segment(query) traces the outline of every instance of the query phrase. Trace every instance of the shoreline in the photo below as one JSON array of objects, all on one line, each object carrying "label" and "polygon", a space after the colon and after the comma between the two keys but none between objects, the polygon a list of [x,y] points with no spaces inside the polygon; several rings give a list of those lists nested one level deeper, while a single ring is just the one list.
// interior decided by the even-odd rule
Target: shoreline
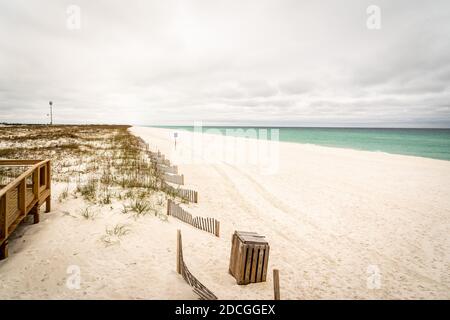
[{"label": "shoreline", "polygon": [[[406,158],[419,159],[427,161],[435,161],[447,164],[450,164],[450,160],[415,155],[411,155],[398,153],[394,153],[378,150],[379,151],[359,149],[347,147],[341,147],[310,143],[287,141],[280,140],[275,143],[288,144],[286,145],[309,147],[321,149],[329,149],[330,152],[334,151],[337,152],[354,152],[359,153],[359,152],[371,154],[376,155],[383,155],[403,158],[404,157]],[[130,129],[135,128],[148,128],[161,129],[171,133],[175,131],[179,132],[179,129],[171,128],[165,128],[153,126],[131,126]],[[228,136],[233,139],[236,138],[242,139],[250,142],[257,139],[244,137]],[[204,135],[213,137],[217,136],[221,136],[220,134],[202,133]],[[183,130],[183,132],[188,132],[190,135],[194,132],[187,130]],[[271,141],[262,139],[261,141]],[[444,130],[450,130],[449,128]]]},{"label": "shoreline", "polygon": [[[408,154],[397,152],[378,150],[370,150],[361,148],[346,146],[340,146],[323,144],[311,142],[280,140],[277,142],[303,145],[309,145],[328,148],[349,150],[376,153],[381,153],[391,155],[422,158],[449,162],[450,158],[446,159],[436,157],[413,154]],[[433,130],[440,131],[438,130],[450,131],[450,128],[377,128],[331,127],[271,127],[229,126],[206,126],[202,128],[213,129],[217,128],[222,129],[226,128],[237,129],[307,129],[359,129],[376,130],[380,129],[385,130]],[[131,126],[131,127],[154,128],[172,131],[179,131],[193,133],[193,131],[182,127],[170,126]],[[216,133],[203,132],[203,134],[224,135]],[[255,138],[239,137],[245,139],[251,139],[255,140]],[[186,127],[192,128],[192,126],[188,126]],[[267,139],[260,139],[263,140],[271,140]],[[257,137],[256,140],[260,140]]]}]

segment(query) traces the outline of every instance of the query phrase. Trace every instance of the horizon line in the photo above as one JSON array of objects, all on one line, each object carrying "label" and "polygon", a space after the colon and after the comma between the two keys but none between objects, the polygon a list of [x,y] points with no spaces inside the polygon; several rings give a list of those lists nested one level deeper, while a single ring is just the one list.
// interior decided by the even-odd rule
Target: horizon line
[{"label": "horizon line", "polygon": [[[372,126],[333,126],[327,125],[309,126],[311,125],[304,126],[300,125],[296,126],[288,125],[247,125],[203,125],[200,127],[209,127],[216,128],[221,127],[225,128],[229,127],[234,128],[298,128],[313,129],[317,128],[330,129],[414,129],[418,130],[422,129],[427,130],[450,130],[450,126],[448,127],[394,127]],[[122,125],[120,126],[151,127],[196,127],[193,125],[186,125],[164,124],[147,124],[113,123],[52,123],[54,124],[46,123],[26,123],[0,122],[0,125],[12,126],[17,125],[44,126],[94,126],[98,125],[105,126],[115,126]]]}]

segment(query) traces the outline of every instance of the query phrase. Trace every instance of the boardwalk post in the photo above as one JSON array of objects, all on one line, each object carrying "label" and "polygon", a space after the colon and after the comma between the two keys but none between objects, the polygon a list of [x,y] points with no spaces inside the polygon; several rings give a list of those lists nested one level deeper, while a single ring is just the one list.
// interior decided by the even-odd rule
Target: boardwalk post
[{"label": "boardwalk post", "polygon": [[19,210],[21,211],[21,215],[25,215],[24,216],[27,214],[26,209],[26,179],[23,179],[19,185],[18,200],[19,198]]},{"label": "boardwalk post", "polygon": [[[39,202],[39,194],[40,178],[39,169],[36,169],[33,173],[33,193],[36,200],[37,198]],[[34,223],[39,223],[39,205],[37,202],[34,207],[31,209],[30,213],[33,215]]]},{"label": "boardwalk post", "polygon": [[2,197],[0,197],[0,237],[6,239],[8,236],[8,216],[6,213],[8,207],[7,204],[7,194],[6,194]]},{"label": "boardwalk post", "polygon": [[0,246],[0,260],[5,259],[8,257],[8,238],[7,240],[8,232],[8,225],[6,212],[7,208],[6,199],[7,201],[7,194],[6,194],[1,198],[0,199],[0,233],[1,237],[6,238],[2,244]]},{"label": "boardwalk post", "polygon": [[177,231],[177,273],[180,274],[181,274],[181,239],[181,231],[179,228]]},{"label": "boardwalk post", "polygon": [[0,246],[0,260],[8,258],[8,239],[6,239]]},{"label": "boardwalk post", "polygon": [[30,213],[33,217],[33,223],[36,224],[40,222],[40,207],[38,203],[36,203],[32,208],[30,211]]},{"label": "boardwalk post", "polygon": [[274,290],[274,300],[280,300],[280,293],[279,276],[279,271],[278,269],[274,269],[273,272]]},{"label": "boardwalk post", "polygon": [[45,201],[46,204],[45,211],[47,213],[51,211],[51,196],[48,196],[46,200]]},{"label": "boardwalk post", "polygon": [[48,197],[45,202],[46,202],[45,212],[47,213],[51,211],[51,161],[49,160],[46,165],[46,171],[45,169],[46,177],[46,183],[47,187],[50,191],[50,195]]},{"label": "boardwalk post", "polygon": [[33,191],[34,197],[35,199],[39,199],[39,190],[40,180],[39,173],[39,169],[35,169],[33,173]]}]

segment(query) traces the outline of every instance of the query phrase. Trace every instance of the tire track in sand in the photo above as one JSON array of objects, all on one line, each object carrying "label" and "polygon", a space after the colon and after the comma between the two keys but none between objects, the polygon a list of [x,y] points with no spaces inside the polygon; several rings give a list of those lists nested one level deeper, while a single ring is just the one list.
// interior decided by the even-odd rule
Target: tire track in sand
[{"label": "tire track in sand", "polygon": [[[301,217],[302,222],[307,223],[319,233],[323,236],[329,237],[329,243],[336,243],[345,241],[345,247],[353,252],[365,252],[375,256],[377,261],[384,261],[390,263],[392,267],[389,269],[403,269],[405,274],[408,274],[412,278],[420,279],[450,292],[450,286],[447,285],[427,276],[400,263],[389,256],[370,248],[361,246],[353,239],[345,235],[340,235],[338,237],[330,233],[324,232],[324,230],[318,226],[309,219],[306,219],[303,215],[299,216],[298,214],[300,211],[294,209],[286,204],[264,188],[263,186],[250,175],[239,168],[226,163],[228,168],[234,171],[243,178],[250,182],[254,189],[258,194],[275,208],[284,213],[286,218],[292,221],[292,223],[299,223],[292,218],[292,215],[297,215],[297,217]],[[317,251],[331,263],[337,264],[336,260],[328,254],[313,245],[309,244],[309,247]],[[276,232],[284,238],[289,241],[289,239],[284,233]],[[224,173],[222,172],[221,176],[225,176],[232,183],[231,179]],[[288,228],[292,224],[288,224],[284,227]]]}]

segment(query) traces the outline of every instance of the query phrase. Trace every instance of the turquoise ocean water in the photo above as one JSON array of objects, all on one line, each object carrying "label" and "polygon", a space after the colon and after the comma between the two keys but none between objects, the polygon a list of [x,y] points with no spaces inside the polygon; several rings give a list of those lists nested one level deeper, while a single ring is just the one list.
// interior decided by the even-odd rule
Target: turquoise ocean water
[{"label": "turquoise ocean water", "polygon": [[[250,129],[267,129],[267,135],[270,139],[270,131],[278,128],[280,141],[299,143],[305,143],[325,146],[354,149],[358,150],[377,151],[395,154],[410,155],[450,161],[450,129],[402,129],[346,128],[332,128],[276,127],[220,127],[204,126],[202,128],[203,132],[213,129],[218,130],[223,134],[229,129],[234,129],[241,128],[245,130]],[[157,127],[193,131],[194,128],[191,126],[159,126]]]}]

